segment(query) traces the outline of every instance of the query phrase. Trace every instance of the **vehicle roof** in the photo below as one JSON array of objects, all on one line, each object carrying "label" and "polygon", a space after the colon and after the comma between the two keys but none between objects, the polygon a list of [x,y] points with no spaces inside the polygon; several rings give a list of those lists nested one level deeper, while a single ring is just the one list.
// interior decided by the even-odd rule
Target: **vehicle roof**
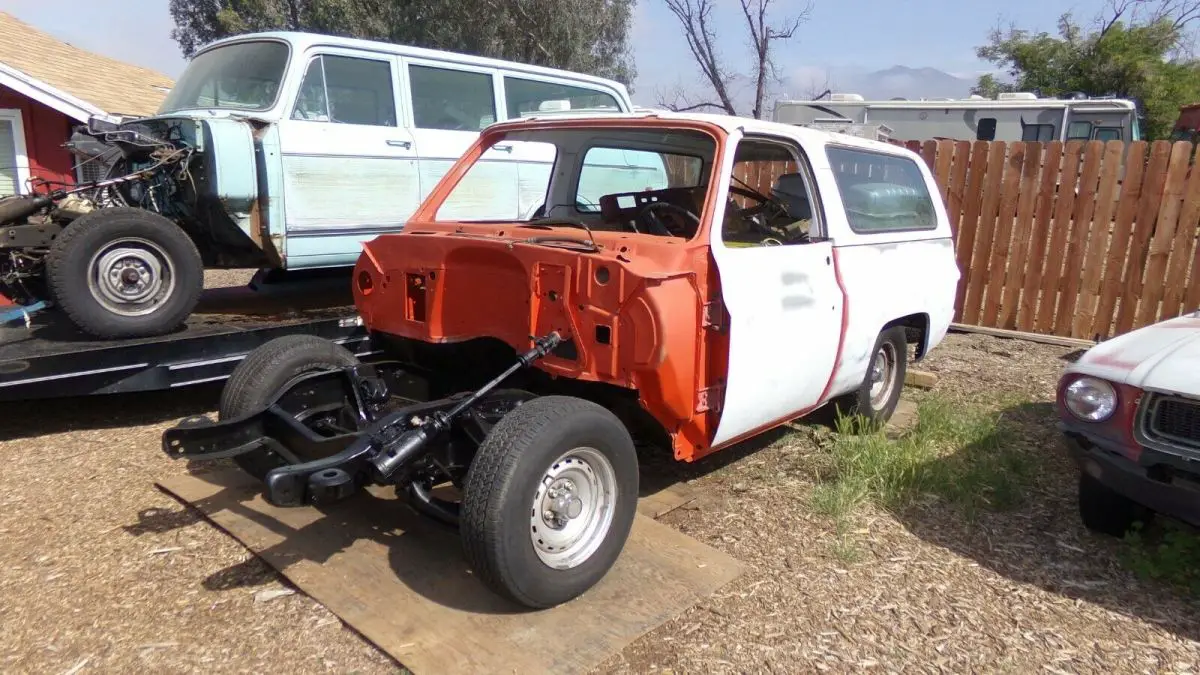
[{"label": "vehicle roof", "polygon": [[892,154],[903,155],[911,154],[910,150],[900,145],[833,132],[790,124],[746,117],[723,114],[641,109],[630,113],[597,112],[557,113],[498,122],[490,125],[488,129],[519,129],[525,126],[556,126],[561,123],[586,119],[605,124],[653,119],[708,123],[718,126],[729,134],[740,129],[743,134],[759,133],[788,136],[802,142],[843,145]]},{"label": "vehicle roof", "polygon": [[196,56],[209,50],[232,43],[268,39],[285,41],[299,52],[315,46],[341,47],[432,59],[443,59],[449,56],[458,61],[483,67],[500,68],[532,74],[571,79],[617,88],[628,99],[628,94],[625,86],[618,81],[577,72],[473,55],[445,50],[438,50],[376,40],[370,40],[299,31],[263,31],[265,32],[248,33],[221,39],[211,42],[198,51]]}]

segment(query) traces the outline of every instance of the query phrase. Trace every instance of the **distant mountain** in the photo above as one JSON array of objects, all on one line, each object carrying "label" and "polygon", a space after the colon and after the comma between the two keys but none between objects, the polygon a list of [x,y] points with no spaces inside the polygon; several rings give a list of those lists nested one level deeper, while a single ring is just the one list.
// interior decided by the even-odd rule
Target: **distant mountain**
[{"label": "distant mountain", "polygon": [[864,69],[840,67],[819,70],[822,75],[828,74],[828,82],[819,81],[814,68],[802,68],[802,73],[787,79],[781,92],[785,98],[806,98],[820,93],[819,89],[827,87],[836,93],[857,93],[867,99],[884,100],[899,97],[911,99],[947,97],[954,98],[966,98],[975,82],[974,77],[960,77],[932,67],[912,67],[897,65],[882,70],[868,71]]}]

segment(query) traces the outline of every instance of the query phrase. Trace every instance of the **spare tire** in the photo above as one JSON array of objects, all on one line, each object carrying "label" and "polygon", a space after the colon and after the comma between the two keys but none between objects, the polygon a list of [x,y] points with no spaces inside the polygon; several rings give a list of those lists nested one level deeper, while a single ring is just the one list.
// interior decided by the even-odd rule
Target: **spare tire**
[{"label": "spare tire", "polygon": [[183,230],[165,217],[142,209],[118,207],[95,210],[73,221],[54,241],[47,256],[46,277],[51,298],[75,325],[92,336],[104,339],[147,337],[169,333],[184,324],[198,302],[204,283],[202,259],[195,245]]}]

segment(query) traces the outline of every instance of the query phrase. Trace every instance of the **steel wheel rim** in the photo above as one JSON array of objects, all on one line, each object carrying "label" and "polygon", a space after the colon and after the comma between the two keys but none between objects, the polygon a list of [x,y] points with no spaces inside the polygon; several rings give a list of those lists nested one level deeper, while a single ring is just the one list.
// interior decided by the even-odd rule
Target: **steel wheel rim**
[{"label": "steel wheel rim", "polygon": [[92,297],[109,311],[124,316],[143,316],[156,310],[163,300],[173,294],[176,283],[176,274],[170,258],[160,246],[148,240],[140,238],[122,238],[107,244],[94,254],[88,264],[88,286]]},{"label": "steel wheel rim", "polygon": [[877,409],[890,398],[895,386],[895,377],[897,360],[895,347],[890,343],[884,343],[876,353],[872,361],[869,372],[870,382],[870,400],[873,408]]},{"label": "steel wheel rim", "polygon": [[580,447],[566,452],[549,465],[541,476],[532,502],[530,514],[530,536],[534,551],[544,564],[555,569],[571,569],[585,562],[598,550],[610,531],[619,494],[615,472],[610,461],[596,448]]}]

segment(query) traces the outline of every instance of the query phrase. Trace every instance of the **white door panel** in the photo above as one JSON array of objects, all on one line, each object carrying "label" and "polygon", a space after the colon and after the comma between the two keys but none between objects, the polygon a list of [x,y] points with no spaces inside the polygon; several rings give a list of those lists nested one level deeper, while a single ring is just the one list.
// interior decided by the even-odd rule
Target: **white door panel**
[{"label": "white door panel", "polygon": [[729,360],[723,406],[713,446],[818,405],[835,366],[842,327],[843,299],[834,268],[832,245],[828,242],[775,246],[730,248],[715,240],[712,250],[720,276],[722,299],[730,316]]}]

